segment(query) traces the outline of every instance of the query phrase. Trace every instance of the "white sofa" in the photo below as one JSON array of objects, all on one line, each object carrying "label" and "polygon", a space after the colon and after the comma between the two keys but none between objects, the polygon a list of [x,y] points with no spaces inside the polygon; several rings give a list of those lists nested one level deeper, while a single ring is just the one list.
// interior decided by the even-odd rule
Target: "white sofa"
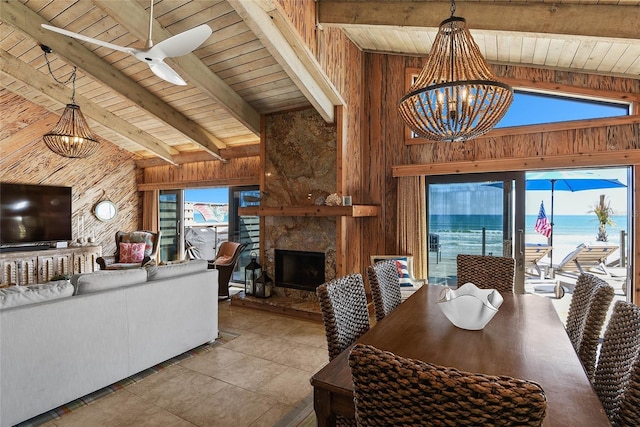
[{"label": "white sofa", "polygon": [[187,263],[119,271],[104,271],[74,276],[71,281],[73,295],[9,308],[0,309],[0,427],[7,427],[28,419],[104,387],[198,346],[216,339],[218,335],[218,270],[208,270],[206,260],[195,260]]}]

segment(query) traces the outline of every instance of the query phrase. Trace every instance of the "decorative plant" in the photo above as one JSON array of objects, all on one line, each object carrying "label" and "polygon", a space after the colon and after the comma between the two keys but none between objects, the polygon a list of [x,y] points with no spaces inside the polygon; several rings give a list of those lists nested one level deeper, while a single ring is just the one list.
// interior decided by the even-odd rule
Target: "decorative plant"
[{"label": "decorative plant", "polygon": [[599,223],[598,232],[596,240],[598,241],[607,242],[608,238],[606,230],[607,225],[611,226],[615,225],[611,217],[614,213],[614,209],[610,207],[610,201],[605,201],[605,195],[600,195],[600,199],[598,204],[594,205],[593,209],[588,212],[592,212],[596,214]]}]

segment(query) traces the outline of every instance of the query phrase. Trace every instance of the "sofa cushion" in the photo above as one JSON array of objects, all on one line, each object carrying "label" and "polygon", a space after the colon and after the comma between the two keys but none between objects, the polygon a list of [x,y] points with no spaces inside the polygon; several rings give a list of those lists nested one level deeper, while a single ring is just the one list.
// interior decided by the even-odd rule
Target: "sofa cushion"
[{"label": "sofa cushion", "polygon": [[183,262],[165,265],[152,266],[147,269],[148,279],[150,281],[174,277],[207,270],[208,266],[208,260],[197,259],[199,260],[191,260],[187,262]]},{"label": "sofa cushion", "polygon": [[133,268],[135,269],[113,270],[102,270],[90,273],[77,274],[71,277],[71,283],[75,288],[76,295],[89,293],[126,286],[147,282],[147,271],[143,268]]},{"label": "sofa cushion", "polygon": [[132,243],[119,242],[120,256],[120,263],[140,263],[143,261],[145,254],[145,248],[146,244],[144,242]]},{"label": "sofa cushion", "polygon": [[44,301],[67,297],[73,295],[73,286],[67,280],[61,280],[42,284],[26,286],[13,286],[6,288],[0,289],[0,309],[19,306]]}]

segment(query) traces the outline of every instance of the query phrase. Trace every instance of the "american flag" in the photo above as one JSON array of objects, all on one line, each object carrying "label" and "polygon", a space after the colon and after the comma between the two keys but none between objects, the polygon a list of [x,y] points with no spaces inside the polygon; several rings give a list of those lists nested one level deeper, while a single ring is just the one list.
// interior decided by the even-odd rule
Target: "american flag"
[{"label": "american flag", "polygon": [[534,227],[534,231],[543,235],[548,238],[551,234],[552,230],[552,226],[547,218],[544,207],[543,202],[541,203],[537,219]]}]

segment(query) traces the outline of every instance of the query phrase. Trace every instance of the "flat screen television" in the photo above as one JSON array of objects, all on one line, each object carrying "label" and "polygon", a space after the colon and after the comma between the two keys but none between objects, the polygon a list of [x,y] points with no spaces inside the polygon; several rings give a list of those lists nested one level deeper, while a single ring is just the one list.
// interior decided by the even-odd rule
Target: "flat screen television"
[{"label": "flat screen television", "polygon": [[39,243],[72,240],[72,188],[67,187],[9,183],[0,183],[0,246],[25,246]]}]

